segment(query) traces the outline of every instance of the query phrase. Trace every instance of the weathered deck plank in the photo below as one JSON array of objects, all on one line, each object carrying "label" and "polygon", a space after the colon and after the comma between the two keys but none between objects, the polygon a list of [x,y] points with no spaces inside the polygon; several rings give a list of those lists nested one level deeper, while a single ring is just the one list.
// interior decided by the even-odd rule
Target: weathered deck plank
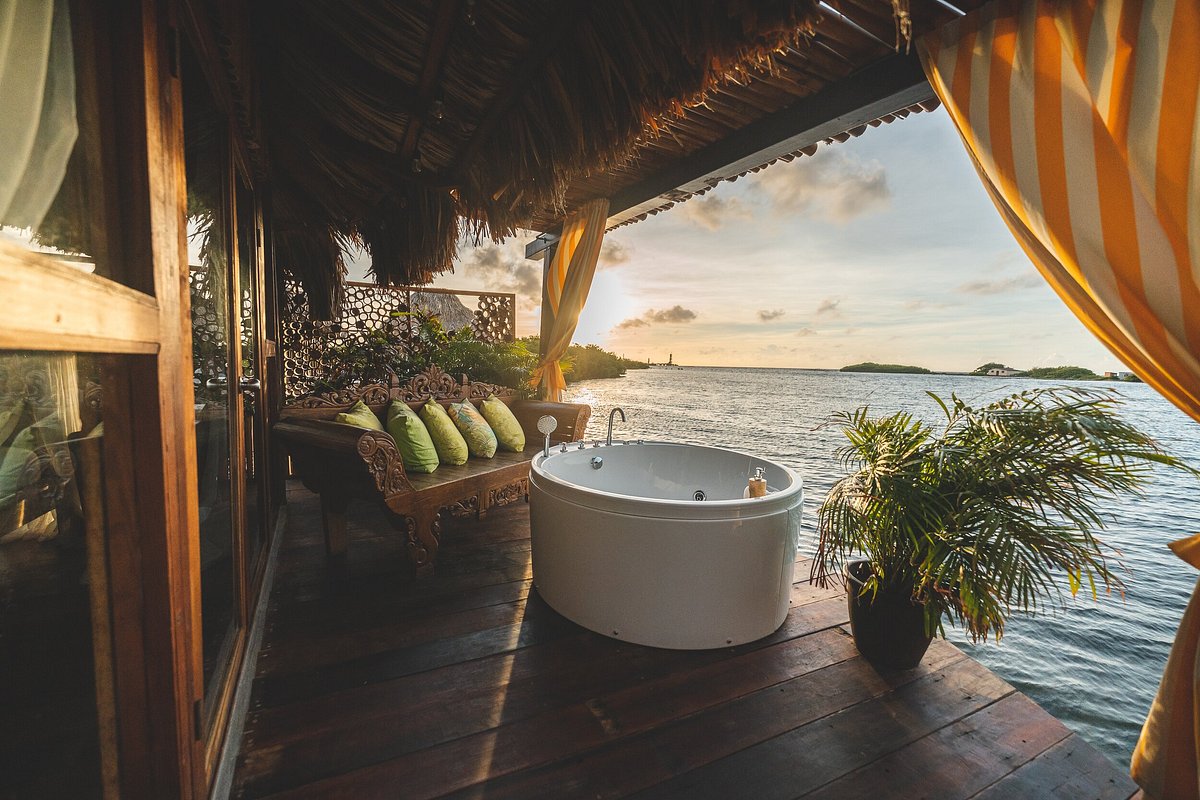
[{"label": "weathered deck plank", "polygon": [[715,651],[683,652],[642,647],[592,634],[555,614],[530,587],[527,507],[498,508],[486,521],[448,521],[436,576],[415,583],[402,577],[403,551],[390,527],[365,508],[350,517],[356,545],[342,562],[325,562],[315,497],[295,489],[289,497],[291,521],[282,553],[235,783],[238,797],[546,797],[981,797],[1080,796],[1128,798],[1136,788],[1123,773],[1010,686],[947,643],[935,642],[921,667],[906,673],[879,673],[859,658],[847,631],[842,594],[808,585],[806,568],[798,566],[791,611],[781,630],[755,643]]}]

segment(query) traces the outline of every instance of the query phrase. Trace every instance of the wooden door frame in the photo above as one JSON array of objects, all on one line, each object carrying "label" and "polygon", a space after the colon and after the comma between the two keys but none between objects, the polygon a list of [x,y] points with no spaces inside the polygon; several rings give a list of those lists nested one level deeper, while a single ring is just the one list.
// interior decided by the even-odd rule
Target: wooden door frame
[{"label": "wooden door frame", "polygon": [[0,316],[0,348],[126,355],[108,360],[101,379],[105,394],[105,509],[118,743],[116,774],[121,797],[200,798],[208,791],[194,712],[201,694],[198,516],[185,216],[186,202],[179,71],[178,8],[175,0],[138,0],[88,9],[99,24],[85,35],[112,71],[99,108],[107,131],[103,191],[114,200],[105,226],[128,286],[99,276],[80,273],[16,245],[0,243],[0,287],[8,313]]}]

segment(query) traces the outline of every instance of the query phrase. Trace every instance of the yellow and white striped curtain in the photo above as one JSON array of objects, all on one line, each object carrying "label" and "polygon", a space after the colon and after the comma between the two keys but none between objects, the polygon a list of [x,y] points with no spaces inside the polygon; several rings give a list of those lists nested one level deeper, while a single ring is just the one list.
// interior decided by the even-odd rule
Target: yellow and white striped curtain
[{"label": "yellow and white striped curtain", "polygon": [[[954,121],[984,185],[1013,234],[1048,282],[1085,325],[1135,372],[1195,419],[1200,420],[1200,4],[1197,0],[1039,0],[1032,2],[998,0],[924,38],[919,49],[929,79]],[[1183,619],[1161,686],[1133,759],[1132,773],[1150,796],[1164,800],[1200,798],[1197,764],[1200,747],[1200,584]],[[1200,569],[1200,535],[1172,545],[1181,557]]]},{"label": "yellow and white striped curtain", "polygon": [[558,401],[565,386],[565,379],[558,363],[569,347],[592,283],[603,239],[609,204],[608,199],[596,199],[586,203],[566,221],[546,274],[543,290],[553,317],[546,340],[541,343],[541,360],[533,376],[533,384],[541,386],[543,398]]}]

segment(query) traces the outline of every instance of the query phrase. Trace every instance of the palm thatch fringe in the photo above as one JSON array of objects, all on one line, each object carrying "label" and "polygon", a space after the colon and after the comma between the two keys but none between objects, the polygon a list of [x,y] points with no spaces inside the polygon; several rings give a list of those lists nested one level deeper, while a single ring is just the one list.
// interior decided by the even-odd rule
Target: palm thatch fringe
[{"label": "palm thatch fringe", "polygon": [[[571,181],[627,164],[640,144],[662,135],[665,123],[722,88],[772,70],[775,54],[809,36],[819,15],[816,0],[615,0],[569,3],[558,0],[481,0],[467,5],[449,33],[433,97],[417,91],[430,54],[430,22],[437,13],[431,0],[349,0],[339,3],[273,1],[252,6],[260,49],[264,144],[277,221],[290,233],[279,255],[301,259],[285,265],[307,287],[325,294],[310,307],[331,310],[342,265],[328,251],[335,234],[361,239],[372,256],[373,274],[380,283],[417,284],[451,268],[460,232],[496,239],[511,235],[538,213],[566,214],[564,193]],[[421,123],[415,157],[402,164],[399,147],[414,120]]]}]

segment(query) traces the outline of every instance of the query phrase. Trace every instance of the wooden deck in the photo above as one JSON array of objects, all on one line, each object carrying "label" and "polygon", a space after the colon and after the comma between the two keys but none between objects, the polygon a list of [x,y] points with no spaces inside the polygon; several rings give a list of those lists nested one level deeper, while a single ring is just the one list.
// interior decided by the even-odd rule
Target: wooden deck
[{"label": "wooden deck", "polygon": [[237,797],[528,798],[612,797],[667,798],[1129,798],[1137,789],[1126,775],[1022,694],[950,644],[936,640],[921,667],[908,673],[880,674],[859,657],[849,636],[843,595],[796,583],[791,611],[780,631],[756,643],[717,651],[679,652],[636,646],[592,634],[560,617],[530,590],[528,512],[524,503],[497,510],[485,521],[457,520],[446,523],[436,576],[415,583],[401,578],[404,555],[395,532],[375,511],[359,504],[350,510],[352,546],[344,564],[326,564],[315,496],[296,489],[289,496],[290,525],[284,540],[234,788]]}]

